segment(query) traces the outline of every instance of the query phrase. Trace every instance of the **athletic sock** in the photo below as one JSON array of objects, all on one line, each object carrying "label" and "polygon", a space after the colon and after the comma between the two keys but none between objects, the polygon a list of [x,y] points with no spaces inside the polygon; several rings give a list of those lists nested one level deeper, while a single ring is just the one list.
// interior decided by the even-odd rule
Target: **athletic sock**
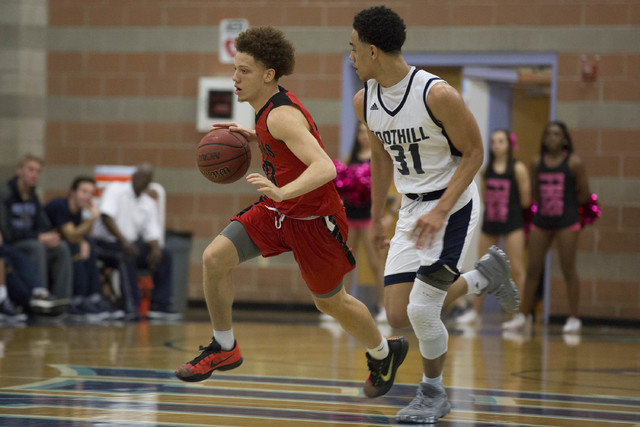
[{"label": "athletic sock", "polygon": [[32,297],[39,298],[44,298],[46,297],[48,292],[46,288],[42,287],[37,287],[32,290]]},{"label": "athletic sock", "polygon": [[225,331],[218,331],[214,330],[214,335],[213,333],[214,338],[220,345],[223,350],[228,351],[232,349],[234,345],[235,341],[234,334],[232,329]]},{"label": "athletic sock", "polygon": [[7,297],[7,289],[5,285],[0,285],[0,303],[2,303]]},{"label": "athletic sock", "polygon": [[389,347],[387,339],[384,336],[379,346],[373,349],[367,349],[367,353],[373,358],[379,360],[381,360],[385,358],[389,355]]},{"label": "athletic sock", "polygon": [[477,270],[474,269],[468,272],[462,274],[462,276],[465,280],[468,286],[467,295],[472,294],[478,294],[488,286],[489,280],[482,274]]},{"label": "athletic sock", "polygon": [[443,384],[442,380],[443,376],[441,373],[439,377],[433,378],[428,378],[423,372],[422,382],[435,386],[442,386],[443,388]]}]

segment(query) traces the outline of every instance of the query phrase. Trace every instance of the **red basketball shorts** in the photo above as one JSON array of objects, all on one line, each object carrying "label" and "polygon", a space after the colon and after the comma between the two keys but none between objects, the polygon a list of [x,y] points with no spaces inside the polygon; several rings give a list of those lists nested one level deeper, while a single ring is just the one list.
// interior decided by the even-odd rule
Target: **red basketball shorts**
[{"label": "red basketball shorts", "polygon": [[328,297],[340,290],[340,286],[344,275],[355,267],[355,262],[352,254],[345,242],[348,237],[348,228],[344,211],[339,212],[329,217],[320,217],[308,220],[295,219],[290,217],[285,217],[279,222],[280,213],[269,210],[263,202],[259,202],[251,207],[246,211],[232,218],[240,222],[259,249],[263,257],[270,257],[291,251],[299,267],[303,278],[309,289],[315,296]]}]

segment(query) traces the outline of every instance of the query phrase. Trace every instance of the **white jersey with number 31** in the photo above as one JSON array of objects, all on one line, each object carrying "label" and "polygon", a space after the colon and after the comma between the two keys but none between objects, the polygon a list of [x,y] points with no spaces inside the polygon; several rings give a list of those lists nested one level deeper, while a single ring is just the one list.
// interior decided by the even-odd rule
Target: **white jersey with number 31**
[{"label": "white jersey with number 31", "polygon": [[414,193],[418,194],[446,189],[461,159],[461,154],[449,140],[444,128],[433,115],[426,102],[427,96],[432,86],[444,80],[428,72],[411,67],[410,71],[404,79],[390,88],[382,88],[374,79],[365,83],[364,116],[369,129],[381,140],[394,163],[394,181],[396,188],[401,194]]}]

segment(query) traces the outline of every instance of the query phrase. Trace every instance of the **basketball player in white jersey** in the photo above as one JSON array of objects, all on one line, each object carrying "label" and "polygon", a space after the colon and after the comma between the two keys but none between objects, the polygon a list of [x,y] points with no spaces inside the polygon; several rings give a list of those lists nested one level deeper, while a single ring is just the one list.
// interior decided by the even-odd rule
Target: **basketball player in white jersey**
[{"label": "basketball player in white jersey", "polygon": [[382,243],[385,233],[382,221],[385,201],[392,179],[403,199],[394,236],[391,241],[385,268],[385,306],[390,325],[397,328],[412,327],[419,341],[424,373],[414,400],[397,414],[398,422],[433,423],[451,410],[442,380],[443,366],[448,344],[448,333],[440,318],[442,306],[465,294],[486,292],[496,295],[505,309],[510,312],[517,311],[519,304],[518,291],[511,279],[508,258],[495,246],[475,265],[475,269],[460,276],[459,269],[478,220],[480,203],[474,177],[482,164],[484,150],[477,123],[458,92],[437,76],[408,65],[400,52],[406,37],[406,28],[401,18],[390,9],[380,6],[363,10],[355,16],[350,40],[351,50],[350,58],[358,76],[366,85],[354,96],[354,108],[359,119],[368,126],[372,149],[371,169],[372,181],[372,226],[378,241]]}]

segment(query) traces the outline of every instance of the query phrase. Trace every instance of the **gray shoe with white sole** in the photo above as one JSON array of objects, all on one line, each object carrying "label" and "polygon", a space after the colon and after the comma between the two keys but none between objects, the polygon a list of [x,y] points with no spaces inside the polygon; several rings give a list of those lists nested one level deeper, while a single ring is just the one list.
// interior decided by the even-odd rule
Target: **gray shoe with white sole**
[{"label": "gray shoe with white sole", "polygon": [[519,293],[515,284],[510,277],[510,264],[508,258],[504,252],[496,246],[491,246],[488,251],[475,265],[475,269],[489,280],[488,286],[477,295],[481,295],[485,292],[496,297],[505,311],[509,313],[515,313],[519,310],[520,298]]},{"label": "gray shoe with white sole", "polygon": [[443,386],[435,386],[421,381],[418,386],[416,397],[411,401],[409,405],[399,411],[396,416],[396,421],[402,423],[425,424],[433,424],[450,412],[451,407],[445,390]]}]

